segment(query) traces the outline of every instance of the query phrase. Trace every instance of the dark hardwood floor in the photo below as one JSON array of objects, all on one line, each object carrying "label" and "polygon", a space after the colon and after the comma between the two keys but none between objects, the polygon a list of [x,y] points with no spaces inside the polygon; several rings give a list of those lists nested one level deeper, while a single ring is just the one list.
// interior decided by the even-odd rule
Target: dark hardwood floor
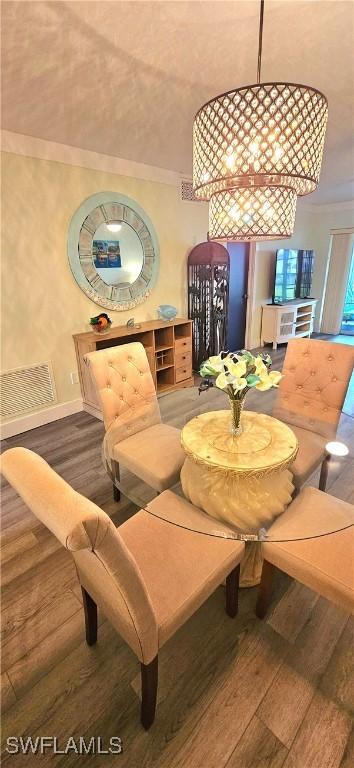
[{"label": "dark hardwood floor", "polygon": [[[74,765],[138,768],[329,768],[348,768],[354,764],[354,738],[351,734],[353,699],[353,620],[346,613],[280,572],[277,576],[271,611],[264,622],[254,616],[256,589],[240,590],[238,618],[231,620],[225,613],[222,586],[160,651],[159,691],[156,720],[149,733],[143,730],[139,721],[139,662],[103,617],[99,616],[98,645],[86,646],[81,596],[71,556],[34,517],[7,483],[2,479],[2,677],[3,743],[10,736],[57,735],[61,747],[72,736],[100,736],[105,747],[112,736],[121,736],[124,745],[122,755],[56,755],[54,764],[64,768]],[[102,507],[119,524],[136,510],[124,497],[120,503],[113,502],[111,484],[101,464],[102,424],[84,412],[4,441],[2,449],[21,444],[41,454],[73,487]],[[327,492],[354,503],[353,476],[354,454],[352,417],[354,394],[351,386],[340,422],[339,436],[350,448],[350,456],[331,464]],[[163,420],[180,426],[202,407],[225,408],[225,396],[214,389],[200,396],[193,388],[159,399]],[[3,751],[3,766],[47,766],[53,758],[50,751],[43,755],[10,755]],[[247,408],[271,413],[274,394],[250,392]],[[275,367],[281,366],[285,350],[273,353]],[[318,472],[308,483],[318,484]]]}]

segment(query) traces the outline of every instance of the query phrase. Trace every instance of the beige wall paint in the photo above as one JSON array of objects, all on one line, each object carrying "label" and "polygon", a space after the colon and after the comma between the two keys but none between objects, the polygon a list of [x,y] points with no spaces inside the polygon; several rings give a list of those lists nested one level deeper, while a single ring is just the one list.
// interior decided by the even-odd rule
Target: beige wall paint
[{"label": "beige wall paint", "polygon": [[[157,283],[149,299],[134,310],[111,313],[114,324],[124,324],[131,315],[138,321],[157,317],[156,308],[162,302],[175,303],[181,315],[187,314],[187,290],[186,259],[189,248],[205,239],[208,226],[208,205],[181,201],[178,183],[169,175],[158,172],[161,182],[99,170],[106,156],[100,156],[97,169],[69,164],[78,161],[75,154],[64,162],[45,160],[11,152],[2,154],[3,187],[3,243],[2,254],[3,288],[2,308],[3,322],[2,369],[6,370],[52,360],[59,403],[68,403],[80,397],[79,385],[72,385],[69,372],[77,370],[72,334],[88,329],[88,318],[101,309],[85,296],[72,277],[67,258],[67,231],[73,213],[85,198],[99,191],[117,191],[132,197],[144,208],[154,224],[160,244],[160,270]],[[251,347],[259,346],[262,304],[271,299],[275,251],[278,247],[313,248],[317,252],[313,288],[314,297],[322,298],[325,280],[331,229],[353,226],[354,217],[352,204],[347,209],[340,207],[317,212],[298,206],[294,236],[290,240],[257,244],[255,256],[255,304],[251,319]]]},{"label": "beige wall paint", "polygon": [[315,263],[312,296],[319,299],[316,312],[315,330],[319,330],[320,313],[323,300],[330,241],[330,230],[336,228],[344,228],[354,225],[354,213],[352,203],[348,203],[348,208],[343,207],[321,210],[308,209],[298,204],[294,233],[292,237],[286,240],[258,243],[256,247],[255,260],[255,302],[252,315],[251,330],[251,347],[260,345],[262,305],[271,301],[276,250],[280,248],[311,249],[315,250]]},{"label": "beige wall paint", "polygon": [[146,302],[127,312],[109,312],[115,325],[125,324],[129,317],[134,316],[137,322],[157,317],[157,307],[161,302],[174,304],[182,316],[187,314],[186,260],[188,251],[193,245],[206,239],[208,224],[207,204],[181,201],[179,186],[155,182],[44,160],[7,153],[2,154],[3,188],[3,242],[2,255],[3,285],[2,308],[3,324],[2,369],[4,370],[52,360],[59,403],[64,403],[80,397],[79,385],[72,385],[69,372],[77,370],[72,333],[88,330],[89,317],[100,311],[99,306],[90,301],[77,285],[71,273],[67,256],[67,232],[72,215],[84,199],[99,191],[115,191],[129,196],[140,204],[154,223],[160,247],[160,267],[157,284]]},{"label": "beige wall paint", "polygon": [[315,323],[315,330],[320,331],[320,322],[324,297],[327,272],[327,267],[330,253],[331,229],[344,229],[348,227],[354,227],[354,208],[353,203],[348,203],[348,208],[337,208],[335,206],[331,209],[321,211],[317,213],[312,217],[311,226],[311,235],[315,244],[314,248],[316,252],[316,263],[314,272],[313,287],[313,293],[316,298],[320,298],[317,308]]}]

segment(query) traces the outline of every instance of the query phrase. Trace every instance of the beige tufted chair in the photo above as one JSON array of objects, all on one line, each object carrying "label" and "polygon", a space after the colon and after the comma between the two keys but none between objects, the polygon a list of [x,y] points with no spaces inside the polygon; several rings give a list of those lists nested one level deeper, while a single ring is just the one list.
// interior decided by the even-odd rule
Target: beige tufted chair
[{"label": "beige tufted chair", "polygon": [[299,441],[299,450],[297,458],[291,468],[294,476],[295,487],[297,491],[319,465],[322,463],[319,488],[325,491],[328,472],[328,462],[330,458],[325,448],[327,441],[335,439],[338,423],[353,369],[354,359],[354,347],[321,340],[295,339],[288,343],[283,369],[284,377],[280,383],[277,399],[273,415],[291,426]]},{"label": "beige tufted chair", "polygon": [[[257,616],[263,619],[269,607],[274,568],[281,570],[327,599],[337,604],[345,610],[352,613],[354,609],[354,506],[314,488],[308,487],[304,489],[269,529],[268,534],[270,541],[261,545],[264,559],[256,609]],[[325,530],[333,532],[324,535]]]},{"label": "beige tufted chair", "polygon": [[[117,631],[128,644],[141,662],[142,686],[141,720],[145,728],[149,728],[154,719],[157,689],[158,651],[176,631],[205,601],[226,578],[226,611],[233,618],[237,612],[239,564],[244,552],[243,542],[227,540],[210,535],[215,524],[185,500],[167,490],[149,504],[150,512],[140,511],[117,529],[104,511],[75,491],[36,454],[24,448],[17,447],[6,451],[1,458],[1,471],[33,513],[41,520],[73,556],[82,590],[85,618],[87,643],[92,646],[97,640],[97,603]],[[205,536],[182,528],[183,521],[196,529],[202,524]],[[171,524],[159,517],[162,511],[174,519],[178,524]]]},{"label": "beige tufted chair", "polygon": [[[105,443],[106,456],[112,468],[115,479],[119,480],[119,464],[121,464],[159,493],[178,482],[181,468],[185,457],[180,442],[180,431],[170,425],[162,424],[155,388],[148,361],[143,345],[139,343],[130,343],[89,353],[85,357],[98,391],[101,404],[106,432]],[[119,493],[114,485],[114,497],[118,501]]]}]

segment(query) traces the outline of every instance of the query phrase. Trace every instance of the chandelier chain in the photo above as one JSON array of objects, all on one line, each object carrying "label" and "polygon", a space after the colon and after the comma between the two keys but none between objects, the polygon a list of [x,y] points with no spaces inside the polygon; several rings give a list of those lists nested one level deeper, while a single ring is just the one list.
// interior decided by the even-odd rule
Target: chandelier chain
[{"label": "chandelier chain", "polygon": [[261,0],[260,3],[259,29],[259,39],[258,52],[257,75],[257,84],[261,83],[260,82],[261,74],[262,51],[263,31],[264,7],[264,0]]}]

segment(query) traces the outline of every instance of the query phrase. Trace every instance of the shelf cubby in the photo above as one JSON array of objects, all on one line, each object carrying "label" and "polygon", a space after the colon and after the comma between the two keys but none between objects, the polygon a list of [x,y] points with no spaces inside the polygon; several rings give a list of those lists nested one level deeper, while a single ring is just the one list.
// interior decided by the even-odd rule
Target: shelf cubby
[{"label": "shelf cubby", "polygon": [[166,349],[155,351],[155,359],[156,371],[158,371],[168,367],[174,366],[174,359],[173,348],[166,348]]},{"label": "shelf cubby", "polygon": [[103,335],[95,334],[97,338],[96,345],[96,349],[103,349],[112,347],[127,343],[138,342],[142,343],[144,347],[153,347],[154,342],[153,331],[139,333],[139,332],[131,334],[127,337],[111,338],[107,335]]},{"label": "shelf cubby", "polygon": [[160,370],[156,368],[157,393],[170,389],[174,385],[175,381],[175,377],[174,366],[170,366]]},{"label": "shelf cubby", "polygon": [[175,340],[180,339],[186,338],[190,338],[191,336],[191,325],[190,323],[182,324],[178,326],[175,326],[174,331]]},{"label": "shelf cubby", "polygon": [[165,326],[155,331],[155,350],[160,350],[166,348],[173,347],[174,339],[173,330],[173,326]]},{"label": "shelf cubby", "polygon": [[311,323],[307,322],[309,323],[304,323],[300,324],[296,327],[295,334],[295,335],[299,335],[301,334],[305,335],[311,332]]}]

